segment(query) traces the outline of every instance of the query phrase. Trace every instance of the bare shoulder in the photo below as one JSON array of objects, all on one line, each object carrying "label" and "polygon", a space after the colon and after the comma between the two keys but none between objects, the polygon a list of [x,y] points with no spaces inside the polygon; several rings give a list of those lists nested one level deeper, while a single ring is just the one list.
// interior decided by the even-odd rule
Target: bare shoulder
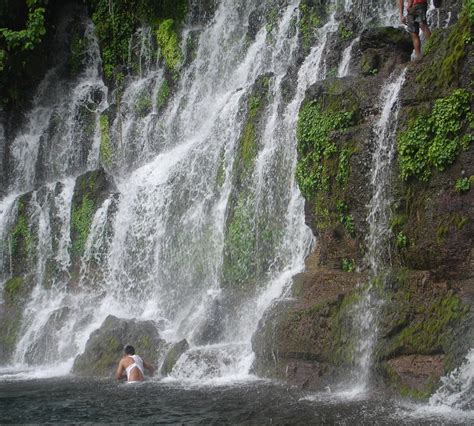
[{"label": "bare shoulder", "polygon": [[124,366],[126,366],[128,363],[128,357],[124,357],[120,360],[119,365]]}]

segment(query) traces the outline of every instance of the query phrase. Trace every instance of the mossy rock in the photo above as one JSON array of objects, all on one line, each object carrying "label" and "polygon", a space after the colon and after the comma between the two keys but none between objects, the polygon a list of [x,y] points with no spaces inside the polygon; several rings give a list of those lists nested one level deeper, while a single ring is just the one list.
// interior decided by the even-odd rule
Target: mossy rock
[{"label": "mossy rock", "polygon": [[156,366],[158,361],[159,353],[164,344],[153,321],[144,321],[120,319],[113,316],[109,315],[98,330],[94,331],[91,335],[86,345],[84,353],[76,357],[73,368],[73,373],[81,376],[100,377],[112,377],[117,367],[118,363],[123,356],[123,350],[125,345],[129,344],[135,347],[136,353],[151,364]]},{"label": "mossy rock", "polygon": [[112,177],[107,174],[103,168],[100,169],[88,172],[78,177],[75,184],[72,202],[71,225],[71,231],[72,253],[76,259],[83,253],[92,222],[94,215],[96,211],[110,194],[116,189]]},{"label": "mossy rock", "polygon": [[[262,118],[269,100],[269,91],[271,74],[264,74],[257,79],[250,95],[245,100],[246,105],[242,107],[246,118],[238,144],[236,161],[234,162],[233,183],[233,190],[230,196],[226,228],[228,230],[225,238],[224,257],[224,273],[223,286],[237,293],[248,293],[248,289],[253,289],[258,281],[257,276],[267,265],[259,261],[258,243],[268,245],[264,243],[265,238],[277,235],[277,229],[273,228],[271,223],[262,223],[255,219],[255,206],[251,187],[256,158],[260,149],[259,143],[262,132]],[[257,241],[256,227],[259,228],[259,241]]]},{"label": "mossy rock", "polygon": [[0,357],[4,362],[8,362],[15,349],[22,322],[22,317],[24,306],[33,287],[33,282],[29,276],[14,276],[5,282],[3,289],[3,296],[4,304],[0,306]]},{"label": "mossy rock", "polygon": [[167,376],[172,372],[173,368],[180,357],[184,353],[189,349],[189,345],[186,339],[185,339],[173,344],[168,351],[163,362],[161,369],[161,374]]}]

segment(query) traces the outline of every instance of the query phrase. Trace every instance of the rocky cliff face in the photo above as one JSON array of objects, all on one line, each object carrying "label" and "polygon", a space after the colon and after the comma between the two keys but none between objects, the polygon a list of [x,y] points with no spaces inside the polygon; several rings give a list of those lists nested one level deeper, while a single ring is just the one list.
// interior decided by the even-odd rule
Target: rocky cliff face
[{"label": "rocky cliff face", "polygon": [[[377,321],[378,334],[372,356],[374,380],[404,394],[426,396],[430,394],[442,376],[460,363],[474,341],[473,292],[473,192],[474,156],[470,142],[472,138],[472,11],[465,6],[454,26],[437,30],[427,44],[425,57],[419,62],[410,62],[411,46],[409,36],[402,31],[391,28],[374,28],[362,32],[358,49],[354,54],[351,77],[326,79],[308,89],[299,117],[299,183],[306,200],[306,219],[317,239],[316,248],[306,261],[306,271],[294,278],[293,300],[277,303],[266,313],[252,342],[256,354],[255,371],[260,374],[283,378],[294,384],[307,388],[321,388],[338,380],[347,379],[356,367],[358,329],[354,329],[354,315],[368,281],[381,306]],[[384,82],[390,72],[407,68],[406,76],[399,98],[400,106],[395,137],[397,153],[390,180],[390,237],[381,254],[389,265],[388,272],[374,277],[367,264],[368,205],[371,197],[371,157],[375,149],[374,124],[381,112],[378,98]],[[446,5],[455,16],[459,9],[455,1]]]}]

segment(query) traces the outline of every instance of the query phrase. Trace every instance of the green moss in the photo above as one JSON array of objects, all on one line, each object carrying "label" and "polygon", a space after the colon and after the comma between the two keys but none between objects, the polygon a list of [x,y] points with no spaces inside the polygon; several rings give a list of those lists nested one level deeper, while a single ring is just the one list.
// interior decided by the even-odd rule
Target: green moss
[{"label": "green moss", "polygon": [[18,204],[18,213],[16,221],[11,230],[9,239],[12,257],[16,259],[25,261],[29,256],[33,247],[33,240],[28,221],[28,216],[26,204],[23,200],[20,200]]},{"label": "green moss", "polygon": [[246,200],[245,193],[239,200],[233,211],[233,216],[229,224],[226,239],[225,255],[224,276],[224,281],[231,284],[236,288],[244,286],[249,284],[249,280],[254,275],[256,267],[256,259],[255,255],[256,237],[254,221],[251,205]]},{"label": "green moss", "polygon": [[146,352],[156,348],[153,348],[153,344],[151,340],[148,335],[144,335],[138,340],[137,345],[137,352],[141,352],[148,351]]},{"label": "green moss", "polygon": [[303,49],[307,53],[311,48],[316,38],[317,33],[317,29],[322,25],[322,10],[309,2],[305,1],[302,1],[299,6],[300,12],[299,30],[301,35],[301,41]]},{"label": "green moss", "polygon": [[464,193],[468,192],[471,188],[471,186],[474,182],[474,176],[469,176],[471,177],[466,177],[458,179],[457,180],[454,187],[455,191],[460,193]]},{"label": "green moss", "polygon": [[21,327],[22,321],[21,311],[18,309],[14,309],[13,311],[9,310],[8,317],[4,320],[2,320],[2,326],[0,329],[0,344],[2,347],[4,353],[10,354],[14,351],[18,337],[19,332]]},{"label": "green moss", "polygon": [[346,185],[349,175],[349,163],[350,157],[354,154],[355,150],[351,147],[347,147],[349,148],[344,148],[340,150],[339,156],[338,169],[336,177],[336,181],[341,185]]},{"label": "green moss", "polygon": [[95,210],[94,202],[90,199],[88,194],[86,192],[82,198],[81,205],[74,209],[72,213],[71,222],[73,234],[75,237],[73,241],[73,252],[79,255],[83,254],[88,235],[91,227]]},{"label": "green moss", "polygon": [[170,93],[170,88],[168,83],[167,80],[164,80],[158,91],[157,96],[157,108],[159,109],[163,107],[166,103],[169,97]]},{"label": "green moss", "polygon": [[[256,275],[265,269],[268,251],[273,249],[273,242],[280,237],[280,231],[277,220],[272,223],[261,219],[255,211],[254,197],[251,189],[252,175],[255,164],[255,160],[259,150],[258,140],[259,136],[259,119],[266,105],[269,87],[269,76],[262,76],[256,83],[251,96],[247,100],[246,110],[247,116],[237,148],[237,159],[233,164],[234,190],[231,196],[230,207],[228,215],[224,254],[224,282],[235,289],[243,289],[256,285]],[[224,168],[217,178],[225,179]]]},{"label": "green moss", "polygon": [[437,298],[431,305],[427,306],[423,305],[418,307],[417,314],[419,319],[410,323],[410,325],[402,330],[396,338],[396,345],[406,348],[416,353],[427,354],[438,352],[443,349],[447,353],[453,337],[451,331],[454,326],[466,313],[466,308],[457,295],[451,293],[445,296]]},{"label": "green moss", "polygon": [[276,25],[277,25],[279,16],[279,12],[278,8],[275,8],[275,7],[268,10],[265,15],[266,22],[265,26],[267,33],[272,33],[273,29],[275,29]]},{"label": "green moss", "polygon": [[157,43],[160,48],[166,65],[176,78],[183,59],[179,42],[179,38],[175,28],[174,21],[171,19],[166,19],[161,23],[156,31],[156,37]]},{"label": "green moss", "polygon": [[357,102],[349,96],[341,95],[340,81],[333,81],[327,90],[327,96],[317,102],[309,102],[303,105],[300,110],[297,128],[298,150],[298,161],[296,171],[297,182],[305,198],[314,202],[315,209],[314,228],[321,230],[337,227],[338,222],[342,224],[351,237],[355,237],[355,229],[354,220],[347,205],[343,200],[347,198],[346,190],[350,177],[350,158],[356,151],[352,141],[341,143],[347,130],[358,122],[359,118]]},{"label": "green moss", "polygon": [[438,243],[442,243],[447,234],[448,234],[449,230],[454,228],[458,232],[462,230],[465,225],[469,222],[469,218],[465,217],[458,213],[452,213],[446,215],[442,217],[438,224],[436,231],[437,239]]},{"label": "green moss", "polygon": [[399,376],[396,372],[390,365],[386,364],[384,367],[385,373],[389,380],[392,386],[399,392],[400,396],[418,401],[422,401],[428,399],[434,391],[436,387],[438,381],[434,377],[430,380],[423,386],[419,389],[409,387],[403,384]]},{"label": "green moss", "polygon": [[360,301],[361,294],[358,291],[345,295],[341,301],[332,312],[329,319],[331,332],[329,338],[328,353],[331,354],[331,360],[336,366],[349,365],[353,363],[355,354],[355,346],[354,335],[350,326],[353,321],[353,312],[354,308]]},{"label": "green moss", "polygon": [[100,140],[100,159],[101,163],[107,167],[110,167],[112,160],[112,154],[110,138],[109,127],[109,120],[107,115],[101,115],[99,119],[101,139]]},{"label": "green moss", "polygon": [[70,47],[70,53],[68,61],[69,67],[72,73],[76,74],[80,72],[82,68],[84,57],[89,47],[88,40],[82,35],[77,32],[74,32],[71,40]]},{"label": "green moss", "polygon": [[150,97],[150,94],[145,90],[140,93],[135,103],[134,108],[135,106],[135,111],[138,115],[138,116],[142,118],[146,116],[151,112],[152,108],[152,101]]},{"label": "green moss", "polygon": [[169,375],[172,371],[176,363],[182,354],[187,350],[189,346],[186,341],[181,341],[171,346],[165,358],[161,368],[161,373],[164,375]]},{"label": "green moss", "polygon": [[5,283],[4,288],[4,292],[6,300],[10,303],[14,303],[18,296],[22,291],[24,287],[24,279],[20,275],[15,277],[11,278]]},{"label": "green moss", "polygon": [[443,34],[434,38],[427,53],[436,56],[434,61],[419,74],[416,81],[421,84],[425,90],[436,91],[440,91],[452,86],[459,80],[462,63],[466,55],[466,46],[472,43],[472,39],[471,32],[472,24],[469,19],[469,14],[467,8],[464,8],[459,20],[455,25],[447,38]]},{"label": "green moss", "polygon": [[438,99],[435,103],[431,114],[423,114],[410,122],[407,130],[401,133],[398,138],[398,144],[400,175],[403,180],[413,177],[426,182],[431,176],[433,168],[442,171],[454,162],[461,148],[467,148],[472,139],[472,134],[468,133],[466,127],[472,128],[474,124],[470,106],[471,102],[471,94],[464,89],[454,90],[451,95],[445,98]]},{"label": "green moss", "polygon": [[87,368],[90,368],[100,376],[104,376],[107,375],[111,368],[118,364],[119,360],[117,356],[122,350],[122,346],[120,342],[117,338],[113,337],[108,337],[106,344],[107,352],[101,354],[100,358],[94,363]]}]

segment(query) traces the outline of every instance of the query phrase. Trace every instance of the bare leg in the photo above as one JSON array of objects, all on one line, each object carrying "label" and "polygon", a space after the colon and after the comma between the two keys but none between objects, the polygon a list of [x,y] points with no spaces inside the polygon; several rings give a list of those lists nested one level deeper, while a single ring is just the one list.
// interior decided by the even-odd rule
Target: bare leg
[{"label": "bare leg", "polygon": [[422,23],[421,25],[420,23],[420,27],[423,33],[426,40],[428,40],[431,36],[431,32],[428,26],[428,25]]},{"label": "bare leg", "polygon": [[419,35],[415,33],[411,33],[412,40],[415,52],[416,59],[420,59],[421,57],[421,43]]}]

